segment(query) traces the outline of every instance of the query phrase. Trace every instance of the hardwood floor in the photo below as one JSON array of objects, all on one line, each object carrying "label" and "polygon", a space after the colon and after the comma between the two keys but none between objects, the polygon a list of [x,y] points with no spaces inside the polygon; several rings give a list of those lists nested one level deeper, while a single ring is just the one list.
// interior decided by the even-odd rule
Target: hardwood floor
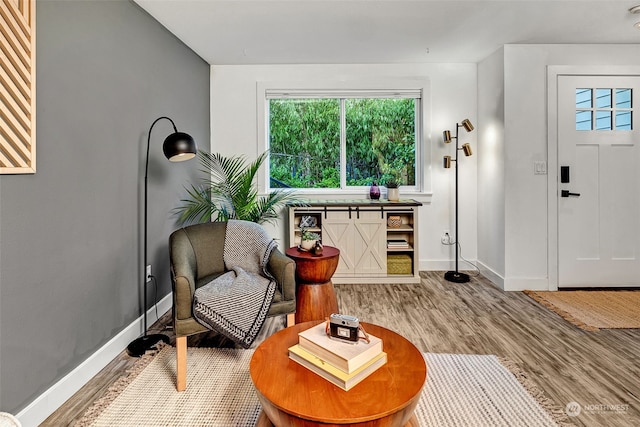
[{"label": "hardwood floor", "polygon": [[[422,272],[422,283],[414,285],[336,285],[340,312],[357,316],[363,321],[380,324],[405,336],[424,352],[442,353],[494,354],[515,363],[540,390],[557,405],[563,408],[571,401],[581,405],[580,415],[568,419],[577,426],[640,426],[640,329],[584,331],[572,325],[520,292],[502,292],[480,276],[465,284],[445,282],[441,272]],[[123,353],[45,421],[42,426],[72,426],[90,405],[135,361]],[[212,334],[189,337],[189,346],[232,346],[232,342]],[[269,319],[258,341],[284,326],[284,318]],[[163,330],[171,321],[168,312],[152,328],[153,332]],[[172,331],[163,331],[173,339]]]}]

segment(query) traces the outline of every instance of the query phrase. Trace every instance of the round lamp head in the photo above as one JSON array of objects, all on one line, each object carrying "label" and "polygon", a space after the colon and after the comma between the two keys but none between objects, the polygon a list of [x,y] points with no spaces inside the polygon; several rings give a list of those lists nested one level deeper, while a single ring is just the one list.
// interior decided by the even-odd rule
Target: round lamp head
[{"label": "round lamp head", "polygon": [[196,143],[190,135],[182,132],[176,132],[169,135],[165,140],[163,144],[163,151],[166,158],[173,162],[185,161],[193,158],[197,153]]},{"label": "round lamp head", "polygon": [[474,130],[474,126],[472,124],[469,119],[464,119],[461,124],[467,132],[470,132]]},{"label": "round lamp head", "polygon": [[471,146],[467,143],[466,143],[462,145],[462,149],[464,153],[465,157],[466,155],[467,157],[472,155],[472,151]]}]

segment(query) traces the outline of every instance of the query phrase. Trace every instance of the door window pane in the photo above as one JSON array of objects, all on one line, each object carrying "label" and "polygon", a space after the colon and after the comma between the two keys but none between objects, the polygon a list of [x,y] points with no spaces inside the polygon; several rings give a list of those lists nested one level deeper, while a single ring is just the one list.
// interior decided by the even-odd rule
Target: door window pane
[{"label": "door window pane", "polygon": [[616,89],[616,108],[621,109],[629,109],[632,107],[631,102],[631,93],[632,93],[631,89]]},{"label": "door window pane", "polygon": [[612,115],[611,111],[604,111],[598,110],[600,111],[596,111],[596,130],[612,130]]},{"label": "door window pane", "polygon": [[612,89],[596,89],[596,108],[612,108]]},{"label": "door window pane", "polygon": [[620,111],[616,113],[616,117],[615,130],[632,130],[631,122],[632,116],[631,111],[621,112]]},{"label": "door window pane", "polygon": [[592,89],[578,88],[576,91],[576,108],[579,109],[592,108]]},{"label": "door window pane", "polygon": [[589,131],[593,129],[592,122],[592,113],[589,109],[588,111],[576,111],[576,131]]}]

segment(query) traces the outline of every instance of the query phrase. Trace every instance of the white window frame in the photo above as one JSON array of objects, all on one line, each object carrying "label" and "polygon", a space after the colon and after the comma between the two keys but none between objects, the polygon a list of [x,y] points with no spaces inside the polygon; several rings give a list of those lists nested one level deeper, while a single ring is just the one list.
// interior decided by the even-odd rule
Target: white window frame
[{"label": "white window frame", "polygon": [[[430,127],[430,88],[428,80],[399,79],[391,81],[361,82],[257,82],[257,128],[258,154],[268,149],[269,116],[269,100],[275,97],[308,98],[331,97],[338,98],[355,98],[364,96],[386,98],[400,97],[407,93],[419,93],[415,124],[416,140],[415,154],[416,164],[416,182],[414,186],[401,186],[402,195],[432,195],[430,167],[431,160],[430,139],[427,131]],[[326,189],[320,188],[294,189],[303,196],[321,195],[326,196],[367,195],[369,187],[363,186],[348,186],[348,187]],[[260,193],[269,191],[269,162],[264,162],[263,171],[259,174],[258,185]],[[341,165],[345,165],[346,145],[343,131],[341,134]],[[341,182],[346,183],[345,168],[341,166]],[[342,122],[341,127],[346,125]]]}]

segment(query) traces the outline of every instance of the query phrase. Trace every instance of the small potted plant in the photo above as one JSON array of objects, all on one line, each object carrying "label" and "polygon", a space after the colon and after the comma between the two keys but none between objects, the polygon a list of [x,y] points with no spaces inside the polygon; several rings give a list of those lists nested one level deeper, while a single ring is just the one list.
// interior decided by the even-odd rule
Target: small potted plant
[{"label": "small potted plant", "polygon": [[386,184],[387,190],[387,199],[390,201],[399,201],[399,186],[397,181],[393,180],[389,180]]},{"label": "small potted plant", "polygon": [[320,235],[317,233],[309,231],[306,229],[301,229],[301,243],[300,247],[304,250],[309,251],[316,245],[316,242],[320,240]]}]

